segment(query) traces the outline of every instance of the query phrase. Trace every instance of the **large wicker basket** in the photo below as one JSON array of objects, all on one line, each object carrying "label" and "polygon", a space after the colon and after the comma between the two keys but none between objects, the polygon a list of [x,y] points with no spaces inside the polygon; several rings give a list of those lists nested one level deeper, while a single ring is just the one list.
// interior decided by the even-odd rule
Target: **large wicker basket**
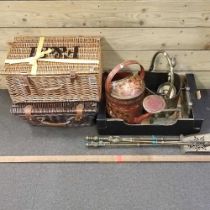
[{"label": "large wicker basket", "polygon": [[101,96],[101,79],[102,75],[101,62],[101,54],[100,37],[87,37],[81,36],[75,37],[16,37],[13,43],[11,43],[11,47],[5,63],[5,69],[0,73],[6,76],[9,92],[13,103],[53,102],[86,101],[99,101]]}]

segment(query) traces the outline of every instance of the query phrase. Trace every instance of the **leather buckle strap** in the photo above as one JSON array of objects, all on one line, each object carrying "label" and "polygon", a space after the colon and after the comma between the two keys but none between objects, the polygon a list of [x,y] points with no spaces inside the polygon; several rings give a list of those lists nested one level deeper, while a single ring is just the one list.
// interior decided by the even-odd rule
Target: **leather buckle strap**
[{"label": "leather buckle strap", "polygon": [[26,119],[31,120],[32,120],[32,115],[31,115],[33,107],[31,106],[33,105],[27,105],[26,108],[25,106],[23,110],[26,118]]},{"label": "leather buckle strap", "polygon": [[84,111],[84,104],[78,104],[76,107],[76,114],[75,119],[76,121],[80,121],[83,117]]}]

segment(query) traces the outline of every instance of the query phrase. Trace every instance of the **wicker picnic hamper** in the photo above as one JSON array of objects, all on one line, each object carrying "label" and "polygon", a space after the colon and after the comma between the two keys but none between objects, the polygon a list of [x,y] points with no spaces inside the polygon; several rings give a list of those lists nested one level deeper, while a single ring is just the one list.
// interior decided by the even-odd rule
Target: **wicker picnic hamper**
[{"label": "wicker picnic hamper", "polygon": [[102,76],[101,61],[101,54],[100,37],[85,36],[55,37],[16,37],[12,43],[5,64],[5,69],[0,73],[6,76],[9,93],[13,102],[13,103],[56,102],[83,101],[99,101],[101,96],[101,80]]},{"label": "wicker picnic hamper", "polygon": [[27,121],[33,125],[49,126],[64,127],[91,126],[94,121],[97,111],[97,103],[95,102],[61,102],[56,103],[34,103],[24,104],[26,103],[18,104],[13,104],[11,108],[11,113],[18,116]]}]

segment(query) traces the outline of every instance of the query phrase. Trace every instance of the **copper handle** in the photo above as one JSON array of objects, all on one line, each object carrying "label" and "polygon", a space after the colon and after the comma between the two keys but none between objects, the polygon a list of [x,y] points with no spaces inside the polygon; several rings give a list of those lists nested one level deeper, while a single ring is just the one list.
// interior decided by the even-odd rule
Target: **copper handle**
[{"label": "copper handle", "polygon": [[141,68],[139,72],[138,73],[140,77],[143,81],[144,77],[144,75],[145,75],[143,66],[138,62],[134,60],[129,60],[125,61],[121,63],[114,67],[110,73],[109,74],[106,80],[105,87],[106,92],[109,94],[110,94],[112,87],[111,83],[113,78],[114,78],[114,77],[119,71],[125,67],[129,67],[127,66],[134,64],[138,64],[140,67]]}]

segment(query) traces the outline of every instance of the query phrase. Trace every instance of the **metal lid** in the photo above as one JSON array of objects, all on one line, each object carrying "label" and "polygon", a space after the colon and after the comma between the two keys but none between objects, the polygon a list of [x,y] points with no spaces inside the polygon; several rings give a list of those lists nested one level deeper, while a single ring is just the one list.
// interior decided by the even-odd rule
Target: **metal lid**
[{"label": "metal lid", "polygon": [[166,105],[165,101],[162,96],[156,95],[150,95],[146,97],[145,97],[143,101],[143,106],[145,110],[149,113],[156,114],[154,113],[159,113],[165,109]]}]

